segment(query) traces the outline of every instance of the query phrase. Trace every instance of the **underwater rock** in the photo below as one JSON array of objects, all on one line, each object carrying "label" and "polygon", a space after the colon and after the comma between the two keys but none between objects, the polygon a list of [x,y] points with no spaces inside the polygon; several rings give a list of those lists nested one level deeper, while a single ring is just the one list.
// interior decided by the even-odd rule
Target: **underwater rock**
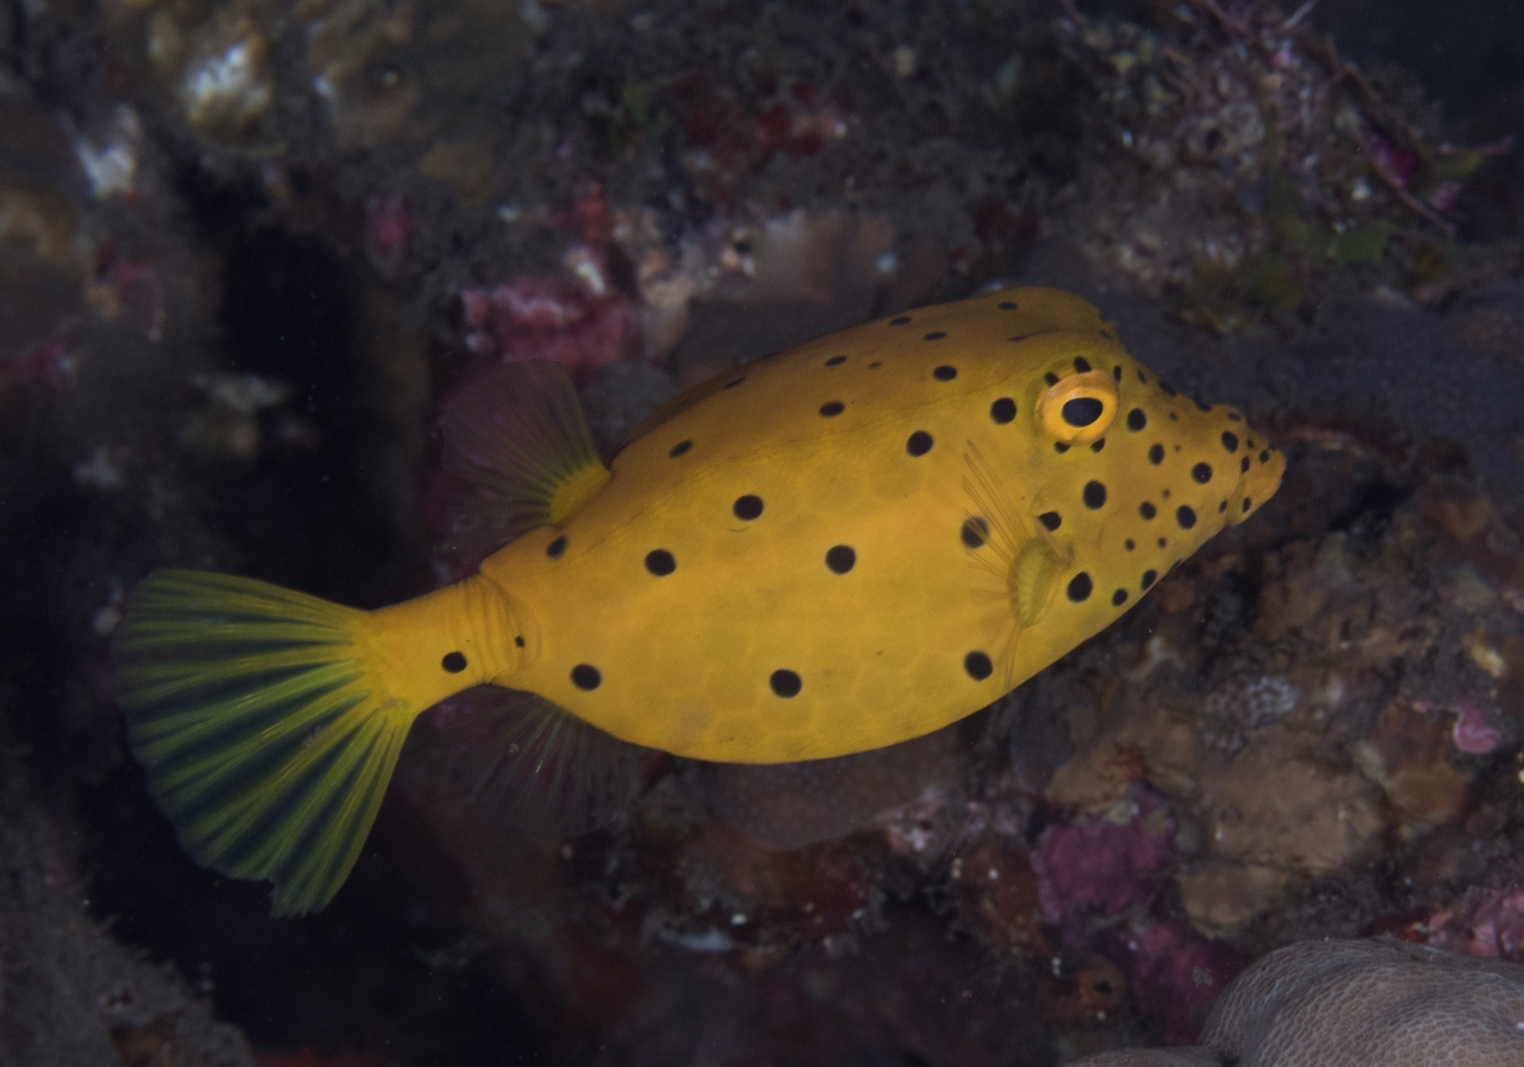
[{"label": "underwater rock", "polygon": [[584,381],[599,368],[620,358],[635,342],[638,321],[627,299],[615,292],[593,293],[585,286],[554,280],[522,278],[489,288],[467,288],[460,293],[465,324],[470,330],[465,342],[473,352],[509,361],[535,359],[562,363]]},{"label": "underwater rock", "polygon": [[1472,887],[1456,900],[1440,908],[1417,928],[1426,942],[1433,947],[1474,956],[1498,958],[1524,964],[1524,884],[1494,888]]},{"label": "underwater rock", "polygon": [[1446,717],[1400,702],[1386,709],[1372,734],[1357,745],[1354,758],[1364,773],[1383,788],[1388,799],[1400,812],[1400,834],[1410,838],[1457,817],[1470,800],[1471,784],[1469,777],[1452,767],[1446,758],[1457,732]]},{"label": "underwater rock", "polygon": [[79,827],[57,820],[41,804],[30,777],[8,752],[0,755],[0,869],[0,945],[4,946],[4,966],[0,974],[0,1062],[33,1067],[118,1067],[122,1064],[197,1064],[206,1067],[252,1067],[255,1061],[243,1036],[235,1027],[216,1021],[206,998],[210,980],[195,994],[173,968],[145,960],[140,953],[116,941],[89,913],[85,878],[75,866]]},{"label": "underwater rock", "polygon": [[1174,858],[1175,826],[1162,799],[1150,791],[1136,788],[1099,818],[1082,818],[1066,825],[1049,826],[1039,836],[1031,861],[1039,877],[1039,893],[1045,918],[1056,925],[1072,914],[1091,912],[1112,916],[1144,902],[1156,891],[1164,869]]}]

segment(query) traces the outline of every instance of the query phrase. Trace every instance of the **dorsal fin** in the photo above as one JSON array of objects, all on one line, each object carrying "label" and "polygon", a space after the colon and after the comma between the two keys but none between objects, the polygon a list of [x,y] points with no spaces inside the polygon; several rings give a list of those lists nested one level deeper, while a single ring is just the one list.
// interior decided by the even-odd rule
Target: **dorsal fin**
[{"label": "dorsal fin", "polygon": [[494,365],[468,378],[442,406],[443,468],[459,485],[451,495],[448,551],[484,556],[527,530],[549,524],[560,525],[605,483],[610,475],[599,456],[571,378],[562,364],[537,361]]}]

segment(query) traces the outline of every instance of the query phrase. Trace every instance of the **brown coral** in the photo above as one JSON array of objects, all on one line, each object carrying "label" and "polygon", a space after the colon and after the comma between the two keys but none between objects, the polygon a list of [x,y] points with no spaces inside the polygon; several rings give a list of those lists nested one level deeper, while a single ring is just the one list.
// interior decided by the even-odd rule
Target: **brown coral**
[{"label": "brown coral", "polygon": [[1229,1063],[1247,1067],[1426,1067],[1431,1064],[1462,1063],[1477,1067],[1508,1067],[1524,1061],[1524,967],[1501,961],[1465,957],[1391,940],[1301,942],[1268,955],[1233,982],[1217,1002],[1196,1047],[1161,1050],[1127,1050],[1102,1054],[1077,1061],[1085,1067],[1177,1067]]}]

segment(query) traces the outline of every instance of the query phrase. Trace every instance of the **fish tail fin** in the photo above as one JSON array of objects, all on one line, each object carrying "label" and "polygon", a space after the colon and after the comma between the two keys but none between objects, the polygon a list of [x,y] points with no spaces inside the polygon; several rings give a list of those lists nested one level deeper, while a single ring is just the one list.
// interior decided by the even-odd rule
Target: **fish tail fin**
[{"label": "fish tail fin", "polygon": [[[205,572],[164,569],[137,585],[112,643],[131,748],[147,773],[150,791],[176,826],[182,846],[199,862],[233,877],[270,880],[274,885],[272,914],[285,917],[320,909],[330,901],[359,857],[412,721],[446,692],[410,694],[417,665],[389,663],[389,642],[374,624],[385,612],[358,611],[257,580]],[[456,689],[475,683],[464,677]]]}]

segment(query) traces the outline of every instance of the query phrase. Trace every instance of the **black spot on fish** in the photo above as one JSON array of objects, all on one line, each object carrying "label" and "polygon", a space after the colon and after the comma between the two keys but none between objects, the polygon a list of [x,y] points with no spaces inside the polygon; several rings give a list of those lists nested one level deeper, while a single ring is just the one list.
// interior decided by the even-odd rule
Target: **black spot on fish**
[{"label": "black spot on fish", "polygon": [[981,517],[976,516],[965,521],[961,526],[960,537],[964,545],[972,550],[984,546],[988,531],[988,523]]},{"label": "black spot on fish", "polygon": [[1141,384],[1148,385],[1148,380],[1146,374],[1142,369],[1138,369],[1136,373]]},{"label": "black spot on fish", "polygon": [[1162,549],[1168,546],[1167,538],[1161,537],[1157,539],[1157,546]]},{"label": "black spot on fish", "polygon": [[1265,450],[1260,453],[1258,458],[1260,463],[1263,464],[1267,463],[1269,458],[1269,451]]},{"label": "black spot on fish", "polygon": [[878,368],[882,365],[880,361],[875,361],[868,364],[868,369],[874,369]]},{"label": "black spot on fish", "polygon": [[1130,431],[1137,432],[1143,430],[1147,424],[1147,418],[1145,412],[1139,408],[1134,408],[1128,412],[1127,422],[1127,426]]},{"label": "black spot on fish", "polygon": [[793,671],[785,669],[779,669],[771,673],[769,681],[772,691],[778,696],[788,698],[794,697],[800,692],[802,685],[799,675]]},{"label": "black spot on fish", "polygon": [[1154,465],[1158,465],[1162,464],[1165,454],[1163,446],[1157,443],[1150,447],[1148,454],[1149,461]]},{"label": "black spot on fish", "polygon": [[1231,412],[1227,414],[1228,421],[1239,422],[1243,421],[1241,415],[1235,412]]},{"label": "black spot on fish", "polygon": [[1245,497],[1242,503],[1242,509],[1243,513],[1248,513],[1252,508],[1252,501],[1250,497]]},{"label": "black spot on fish", "polygon": [[1141,581],[1141,589],[1145,591],[1150,588],[1157,578],[1157,571],[1150,569],[1144,572]]},{"label": "black spot on fish", "polygon": [[907,453],[914,457],[921,457],[930,451],[933,445],[933,437],[925,431],[916,431],[909,436],[905,445]]},{"label": "black spot on fish", "polygon": [[844,355],[839,355],[826,360],[823,366],[830,367],[835,367],[845,362],[848,357]]},{"label": "black spot on fish", "polygon": [[1073,602],[1082,602],[1088,599],[1093,590],[1093,583],[1087,572],[1079,572],[1071,580],[1067,587],[1067,595],[1069,600]]},{"label": "black spot on fish", "polygon": [[1007,301],[1002,301],[997,305],[1000,310],[1016,310],[1018,306],[1015,302]]},{"label": "black spot on fish", "polygon": [[1124,548],[1128,551],[1133,551],[1135,548],[1135,542],[1131,539],[1126,539],[1124,542]]},{"label": "black spot on fish", "polygon": [[1169,385],[1161,380],[1158,384],[1161,391],[1171,398],[1178,396],[1178,392]]},{"label": "black spot on fish", "polygon": [[856,561],[856,554],[854,549],[847,545],[836,545],[827,551],[825,558],[827,566],[833,573],[844,574],[852,570]]},{"label": "black spot on fish", "polygon": [[1059,379],[1057,375],[1051,372],[1044,374],[1044,378],[1047,384],[1052,385],[1056,385]]},{"label": "black spot on fish", "polygon": [[724,389],[728,389],[736,386],[742,383],[746,380],[745,376],[741,376],[728,382],[723,386]]},{"label": "black spot on fish", "polygon": [[1120,606],[1125,603],[1128,598],[1128,594],[1126,590],[1120,588],[1114,591],[1111,600],[1113,606]]},{"label": "black spot on fish", "polygon": [[999,398],[991,404],[990,415],[993,421],[998,424],[1007,424],[1014,420],[1017,410],[1014,400],[1010,398]]},{"label": "black spot on fish", "polygon": [[1056,531],[1060,526],[1062,522],[1061,515],[1055,511],[1049,511],[1042,514],[1038,517],[1039,521],[1044,527],[1050,531]]},{"label": "black spot on fish", "polygon": [[[1168,412],[1168,418],[1173,422],[1178,422],[1178,415],[1174,412]],[[1178,452],[1178,445],[1177,450]]]},{"label": "black spot on fish", "polygon": [[819,414],[824,417],[833,417],[841,413],[844,409],[844,403],[837,401],[833,401],[822,405],[819,410]]},{"label": "black spot on fish", "polygon": [[993,671],[993,665],[988,655],[980,651],[974,651],[967,654],[964,659],[964,668],[967,674],[975,681],[981,681],[989,677]]},{"label": "black spot on fish", "polygon": [[1105,438],[1103,437],[1091,444],[1090,448],[1093,453],[1098,453],[1104,449],[1105,445]]},{"label": "black spot on fish", "polygon": [[888,324],[892,326],[900,326],[908,324],[912,321],[910,316],[899,316],[890,320]]},{"label": "black spot on fish", "polygon": [[1226,431],[1221,435],[1221,439],[1224,449],[1230,453],[1236,452],[1239,446],[1239,440],[1236,434]]},{"label": "black spot on fish", "polygon": [[446,672],[454,674],[464,671],[467,666],[467,660],[464,654],[459,651],[453,651],[443,656],[441,666]]},{"label": "black spot on fish", "polygon": [[521,648],[525,647],[525,641],[521,634],[515,637],[515,646]]},{"label": "black spot on fish", "polygon": [[1195,511],[1190,507],[1182,504],[1177,510],[1176,515],[1178,525],[1183,529],[1191,529],[1196,524],[1197,518]]},{"label": "black spot on fish", "polygon": [[1250,459],[1247,455],[1241,458],[1240,469],[1241,473],[1247,473],[1250,467]]},{"label": "black spot on fish", "polygon": [[1055,442],[1055,451],[1060,454],[1066,453],[1070,447],[1068,444],[1061,442]]},{"label": "black spot on fish", "polygon": [[1139,508],[1139,513],[1144,520],[1151,520],[1156,517],[1157,511],[1154,505],[1150,502],[1144,501]]},{"label": "black spot on fish", "polygon": [[1213,474],[1213,470],[1211,466],[1203,461],[1193,466],[1192,471],[1192,477],[1199,484],[1206,484],[1211,481]]},{"label": "black spot on fish", "polygon": [[546,551],[547,556],[553,559],[559,558],[564,552],[567,545],[567,537],[563,535],[554,540],[547,546]]},{"label": "black spot on fish", "polygon": [[669,452],[669,456],[675,458],[684,454],[690,450],[692,446],[692,440],[685,440],[678,443],[671,448]]},{"label": "black spot on fish", "polygon": [[1113,377],[1115,382],[1120,383],[1122,379],[1122,369],[1120,365],[1116,365],[1113,369]]},{"label": "black spot on fish", "polygon": [[950,381],[956,378],[958,372],[955,367],[948,365],[942,365],[934,369],[933,374],[938,381]]},{"label": "black spot on fish", "polygon": [[1220,501],[1218,512],[1219,510],[1219,514],[1225,513],[1227,506],[1227,501]]},{"label": "black spot on fish", "polygon": [[1066,423],[1077,428],[1087,427],[1100,418],[1105,406],[1100,399],[1085,397],[1071,399],[1064,404],[1061,410],[1062,417]]},{"label": "black spot on fish", "polygon": [[754,495],[748,494],[737,498],[733,505],[733,512],[737,518],[748,521],[753,520],[762,515],[764,504],[761,498]]},{"label": "black spot on fish", "polygon": [[588,691],[597,689],[601,683],[601,671],[589,664],[578,664],[571,672],[571,681],[580,689]]},{"label": "black spot on fish", "polygon": [[669,575],[675,571],[676,564],[675,559],[669,551],[662,549],[656,549],[648,553],[645,558],[645,567],[652,575],[659,576]]},{"label": "black spot on fish", "polygon": [[1086,507],[1095,510],[1104,506],[1107,498],[1107,491],[1105,485],[1099,481],[1091,480],[1085,485],[1082,492],[1082,498]]},{"label": "black spot on fish", "polygon": [[1200,411],[1208,413],[1213,410],[1213,406],[1205,403],[1198,399],[1193,400],[1193,402]]},{"label": "black spot on fish", "polygon": [[947,335],[945,331],[934,331],[928,333],[923,336],[923,340],[930,341],[934,341],[944,339]]},{"label": "black spot on fish", "polygon": [[1092,369],[1091,365],[1087,360],[1082,357],[1075,357],[1074,362],[1075,370],[1080,373],[1087,373]]}]

